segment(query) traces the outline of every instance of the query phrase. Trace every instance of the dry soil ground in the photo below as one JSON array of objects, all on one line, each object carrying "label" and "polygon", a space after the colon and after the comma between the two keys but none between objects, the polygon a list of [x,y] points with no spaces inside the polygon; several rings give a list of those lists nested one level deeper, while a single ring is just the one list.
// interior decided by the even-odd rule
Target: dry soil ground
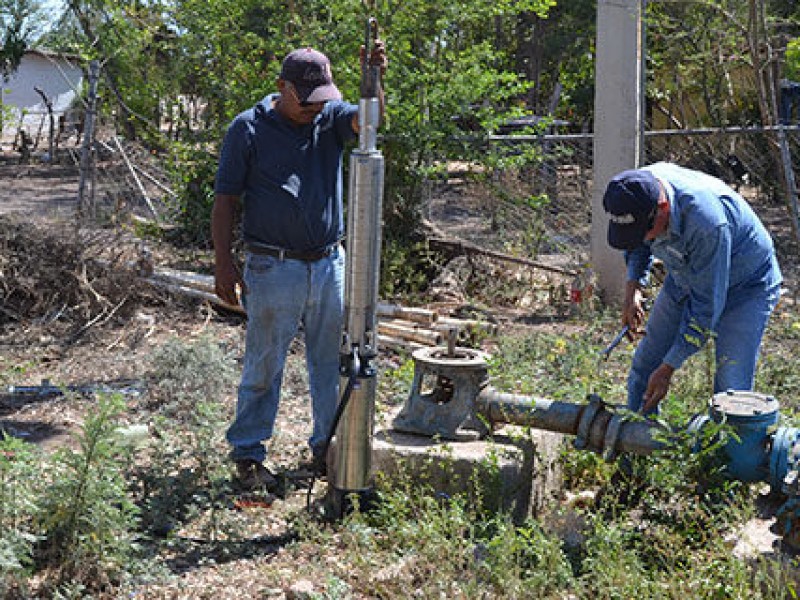
[{"label": "dry soil ground", "polygon": [[[0,342],[0,374],[5,374],[7,385],[35,385],[46,379],[69,386],[99,383],[117,384],[139,379],[155,349],[174,336],[190,341],[207,335],[240,357],[243,346],[243,321],[215,312],[208,305],[147,293],[122,320],[118,314],[107,315],[93,323],[88,321],[80,335],[65,341],[51,325],[59,315],[7,327]],[[0,164],[0,216],[10,214],[23,223],[34,222],[43,227],[67,230],[72,227],[79,173],[74,166],[50,165],[21,165],[7,161]],[[261,555],[219,564],[211,562],[175,566],[180,577],[173,583],[142,592],[138,597],[166,598],[283,596],[285,589],[266,589],[258,577],[260,565],[269,560],[281,562],[280,545]],[[85,410],[91,410],[93,400],[56,397],[41,401],[20,401],[0,395],[0,430],[50,448],[69,442],[69,435],[81,423]],[[290,470],[305,458],[305,441],[308,434],[306,389],[302,366],[302,351],[296,346],[287,373],[285,398],[282,405],[271,461],[277,469]],[[162,265],[202,270],[210,267],[208,253],[181,251],[151,242],[149,252]],[[742,544],[757,552],[772,553],[775,537],[769,530],[771,516],[767,507],[760,518],[747,525],[742,534]],[[266,516],[260,516],[263,535],[282,535],[288,527],[282,515],[306,501],[304,491],[276,502]],[[118,247],[134,257],[141,248],[127,235],[112,230],[93,237],[106,251]],[[232,413],[234,400],[232,392],[221,400]],[[465,218],[462,214],[452,226],[464,227]],[[516,320],[515,327],[524,327],[525,320]],[[382,360],[395,360],[389,353]],[[551,319],[546,326],[553,327]]]}]

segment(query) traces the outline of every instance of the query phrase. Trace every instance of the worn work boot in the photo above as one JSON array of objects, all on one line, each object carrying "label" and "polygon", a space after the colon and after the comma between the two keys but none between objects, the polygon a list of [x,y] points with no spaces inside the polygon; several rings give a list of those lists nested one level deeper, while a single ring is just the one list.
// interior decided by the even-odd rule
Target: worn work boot
[{"label": "worn work boot", "polygon": [[236,461],[236,482],[244,491],[252,491],[265,490],[271,493],[276,493],[279,487],[278,481],[274,475],[261,463],[251,459]]},{"label": "worn work boot", "polygon": [[327,475],[327,471],[328,467],[325,452],[313,453],[312,463],[311,463],[313,471],[316,476],[323,477]]}]

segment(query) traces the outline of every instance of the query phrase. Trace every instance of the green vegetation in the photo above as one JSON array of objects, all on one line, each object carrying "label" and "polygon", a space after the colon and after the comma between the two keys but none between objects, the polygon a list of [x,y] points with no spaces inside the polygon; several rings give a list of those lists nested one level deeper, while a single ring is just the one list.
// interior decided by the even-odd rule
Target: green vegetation
[{"label": "green vegetation", "polygon": [[[633,460],[622,471],[593,454],[569,449],[561,458],[568,493],[597,492],[599,499],[590,506],[554,500],[542,516],[515,523],[510,515],[488,511],[482,500],[497,482],[495,461],[487,460],[485,480],[470,480],[466,494],[449,498],[405,475],[379,481],[380,502],[374,512],[355,511],[342,522],[326,523],[304,506],[291,506],[289,527],[276,530],[271,518],[234,504],[222,436],[229,418],[219,400],[234,387],[237,374],[233,359],[216,340],[201,338],[189,343],[174,338],[160,347],[147,367],[148,392],[140,399],[100,396],[73,442],[52,454],[10,436],[0,440],[0,597],[122,597],[168,581],[183,567],[270,556],[256,567],[259,577],[277,587],[292,584],[302,563],[307,577],[326,584],[323,597],[572,598],[797,598],[797,565],[772,556],[750,561],[732,556],[732,537],[752,514],[756,489],[720,477],[718,445],[711,430],[697,452],[688,436],[657,456]],[[499,200],[491,225],[501,232],[516,211],[532,215],[520,245],[534,255],[542,243],[541,222],[552,198],[495,185],[500,172],[525,175],[524,167],[547,160],[536,147],[488,148],[486,134],[521,111],[546,115],[560,85],[561,97],[551,114],[577,125],[592,121],[593,9],[590,3],[554,3],[550,0],[370,3],[348,0],[300,2],[201,0],[126,2],[70,0],[62,26],[43,41],[104,63],[103,109],[125,135],[166,158],[178,196],[171,216],[184,227],[188,241],[206,242],[216,156],[227,122],[273,89],[280,58],[290,48],[310,44],[328,52],[345,97],[355,100],[359,74],[356,62],[366,14],[376,15],[389,48],[387,121],[381,146],[387,160],[383,289],[387,297],[420,297],[439,261],[417,234],[427,185],[445,172],[448,159],[475,164],[473,173]],[[649,96],[656,110],[682,126],[748,124],[762,110],[756,97],[724,85],[759,74],[757,27],[748,11],[763,2],[650,3]],[[490,370],[496,388],[579,403],[591,392],[623,405],[625,376],[632,346],[626,342],[604,363],[597,354],[618,329],[617,315],[589,311],[567,319],[567,328],[497,339]],[[779,311],[771,323],[756,389],[777,396],[790,423],[800,404],[800,320],[787,311]],[[679,426],[705,407],[711,392],[709,355],[703,352],[681,370],[664,405],[663,419]],[[465,291],[476,305],[511,305],[531,287],[527,281],[505,279],[477,264]],[[411,377],[410,360],[382,372],[380,412],[401,402]],[[786,31],[797,31],[798,9],[789,2],[774,2],[775,18]],[[29,367],[0,362],[0,383],[11,382]],[[145,425],[148,435],[136,440],[136,427]],[[742,32],[754,30],[752,48]],[[270,507],[265,497],[247,499]]]},{"label": "green vegetation", "polygon": [[[463,495],[445,496],[406,471],[377,482],[381,501],[371,512],[356,511],[340,522],[328,523],[303,507],[293,508],[289,531],[283,533],[284,552],[264,566],[262,574],[277,585],[291,585],[292,563],[309,563],[303,576],[325,584],[326,597],[406,598],[409,589],[419,590],[420,597],[583,598],[777,598],[797,597],[797,566],[765,557],[751,562],[731,555],[731,540],[743,522],[753,516],[755,490],[721,476],[716,428],[699,444],[688,435],[660,454],[626,461],[623,472],[590,453],[568,450],[562,456],[567,491],[598,490],[595,508],[553,500],[543,515],[516,523],[509,514],[488,510],[482,499],[493,485],[497,462],[489,457],[483,477],[470,481]],[[169,572],[145,556],[164,553],[189,556],[202,546],[210,560],[250,557],[258,546],[253,531],[255,515],[233,507],[221,436],[227,419],[213,399],[234,383],[232,360],[216,341],[202,337],[191,344],[170,339],[153,355],[147,393],[132,405],[115,396],[101,397],[72,445],[49,455],[22,441],[6,437],[0,444],[0,579],[4,597],[27,597],[32,574],[39,578],[38,588],[66,598],[111,594],[169,580]],[[606,364],[607,376],[597,377],[597,352],[613,323],[598,313],[590,324],[580,321],[582,335],[540,334],[502,339],[491,368],[495,386],[579,402],[597,380],[611,381],[600,392],[610,400],[622,393],[626,352]],[[690,367],[665,404],[667,420],[678,425],[708,397],[704,360]],[[769,341],[784,349],[780,366],[766,360],[758,374],[761,381],[787,386],[786,370],[797,365],[795,318],[780,313],[771,326]],[[382,375],[382,392],[391,404],[410,379],[409,360]],[[147,439],[131,440],[124,414],[151,421]]]}]

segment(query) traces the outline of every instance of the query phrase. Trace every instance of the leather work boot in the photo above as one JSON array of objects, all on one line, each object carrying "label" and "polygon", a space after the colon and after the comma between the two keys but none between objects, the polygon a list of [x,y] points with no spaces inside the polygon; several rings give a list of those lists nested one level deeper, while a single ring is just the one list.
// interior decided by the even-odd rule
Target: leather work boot
[{"label": "leather work boot", "polygon": [[236,482],[244,491],[254,491],[265,490],[271,493],[276,493],[279,487],[278,481],[274,475],[261,463],[251,459],[236,461]]},{"label": "leather work boot", "polygon": [[323,453],[314,453],[313,458],[311,463],[312,469],[315,475],[321,477],[325,477],[327,474],[328,465],[327,464],[326,455]]}]

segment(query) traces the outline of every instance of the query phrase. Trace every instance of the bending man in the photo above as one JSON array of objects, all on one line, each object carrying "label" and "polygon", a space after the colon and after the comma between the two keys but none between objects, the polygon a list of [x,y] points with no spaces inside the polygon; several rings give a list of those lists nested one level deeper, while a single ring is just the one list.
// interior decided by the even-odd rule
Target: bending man
[{"label": "bending man", "polygon": [[650,312],[644,337],[636,348],[628,379],[628,408],[645,413],[654,412],[668,391],[673,373],[713,336],[716,354],[715,391],[752,389],[761,339],[770,315],[778,301],[782,279],[770,235],[748,204],[740,195],[720,180],[703,173],[667,163],[657,163],[640,169],[624,171],[613,178],[606,190],[602,203],[609,219],[608,244],[625,252],[627,278],[622,319],[635,333],[644,323],[642,288],[646,285],[654,257],[662,260],[667,276]]}]

